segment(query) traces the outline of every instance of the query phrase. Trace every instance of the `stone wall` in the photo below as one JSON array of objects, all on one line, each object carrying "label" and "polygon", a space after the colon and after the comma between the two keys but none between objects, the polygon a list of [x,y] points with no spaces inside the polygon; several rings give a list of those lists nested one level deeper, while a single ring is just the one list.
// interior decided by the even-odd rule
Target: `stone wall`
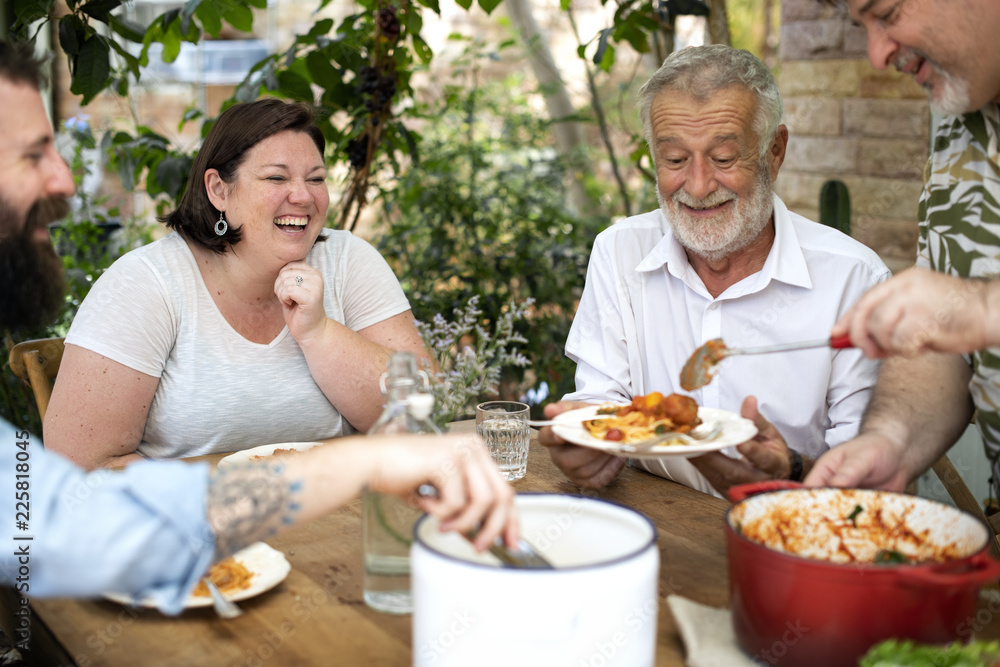
[{"label": "stone wall", "polygon": [[785,102],[785,121],[790,134],[787,156],[776,188],[791,210],[818,221],[818,193],[826,179],[841,179],[849,188],[852,206],[852,236],[875,249],[894,272],[912,265],[916,249],[916,215],[922,171],[928,155],[930,115],[926,94],[909,76],[892,71],[875,71],[867,61],[865,29],[851,23],[844,8],[828,7],[818,0],[782,0],[780,63],[777,81]]}]

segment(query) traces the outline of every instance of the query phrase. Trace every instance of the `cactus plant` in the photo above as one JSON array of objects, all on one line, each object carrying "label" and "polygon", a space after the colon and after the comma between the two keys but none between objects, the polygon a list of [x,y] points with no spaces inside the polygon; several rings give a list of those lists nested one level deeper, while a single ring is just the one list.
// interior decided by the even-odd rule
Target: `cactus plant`
[{"label": "cactus plant", "polygon": [[819,198],[819,205],[820,223],[832,227],[848,235],[851,233],[851,207],[850,198],[847,186],[841,180],[828,180],[822,186]]}]

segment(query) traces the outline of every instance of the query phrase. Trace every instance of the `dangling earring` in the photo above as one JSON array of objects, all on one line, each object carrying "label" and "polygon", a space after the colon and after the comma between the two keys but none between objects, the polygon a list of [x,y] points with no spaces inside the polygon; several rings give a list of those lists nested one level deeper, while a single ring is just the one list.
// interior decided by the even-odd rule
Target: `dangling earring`
[{"label": "dangling earring", "polygon": [[220,211],[220,216],[219,220],[215,223],[215,233],[219,236],[224,236],[228,229],[228,224],[224,217],[224,213]]}]

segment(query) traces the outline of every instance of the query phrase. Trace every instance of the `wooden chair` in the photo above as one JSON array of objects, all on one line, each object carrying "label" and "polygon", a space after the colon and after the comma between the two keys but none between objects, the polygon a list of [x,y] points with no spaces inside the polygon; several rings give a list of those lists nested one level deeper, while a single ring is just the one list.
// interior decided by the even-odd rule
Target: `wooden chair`
[{"label": "wooden chair", "polygon": [[15,345],[10,351],[9,364],[12,372],[31,386],[38,408],[41,419],[44,420],[52,389],[52,383],[58,371],[64,351],[64,338],[49,338],[24,341]]},{"label": "wooden chair", "polygon": [[994,557],[1000,558],[1000,543],[997,534],[1000,530],[1000,514],[996,514],[991,517],[986,516],[983,505],[971,491],[947,455],[945,454],[934,463],[931,467],[958,508],[967,512],[978,518],[990,528],[994,535],[990,550]]}]

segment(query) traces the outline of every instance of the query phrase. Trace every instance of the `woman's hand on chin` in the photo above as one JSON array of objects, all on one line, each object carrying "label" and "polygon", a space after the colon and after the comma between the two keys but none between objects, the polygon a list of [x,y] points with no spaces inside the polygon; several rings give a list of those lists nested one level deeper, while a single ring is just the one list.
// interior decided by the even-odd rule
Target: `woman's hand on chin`
[{"label": "woman's hand on chin", "polygon": [[324,305],[324,284],[323,277],[319,271],[303,261],[295,261],[287,264],[281,269],[275,282],[274,291],[282,305],[283,316],[291,334],[300,344],[322,334],[327,318]]}]

